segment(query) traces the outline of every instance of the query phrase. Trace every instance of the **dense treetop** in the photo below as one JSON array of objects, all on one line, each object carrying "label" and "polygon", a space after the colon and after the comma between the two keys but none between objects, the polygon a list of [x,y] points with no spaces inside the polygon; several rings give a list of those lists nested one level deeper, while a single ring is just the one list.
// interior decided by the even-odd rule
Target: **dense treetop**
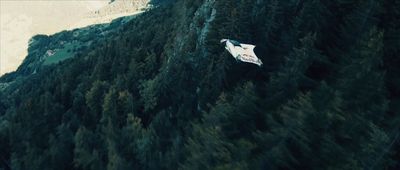
[{"label": "dense treetop", "polygon": [[[45,66],[37,72],[19,79],[1,78],[0,83],[7,83],[8,87],[0,88],[0,169],[91,169],[95,170],[110,169],[288,169],[400,169],[399,123],[400,119],[400,22],[400,0],[330,0],[174,0],[169,1],[153,1],[154,6],[143,14],[125,24],[117,26],[113,33],[77,52],[74,57],[58,63]],[[218,41],[224,37],[257,45],[255,51],[264,63],[263,67],[235,61]]]}]

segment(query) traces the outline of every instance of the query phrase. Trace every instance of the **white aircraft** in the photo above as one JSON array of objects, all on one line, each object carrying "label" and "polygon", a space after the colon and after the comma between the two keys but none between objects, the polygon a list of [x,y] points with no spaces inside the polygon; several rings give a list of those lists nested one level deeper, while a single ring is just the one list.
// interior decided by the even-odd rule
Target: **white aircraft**
[{"label": "white aircraft", "polygon": [[224,43],[226,43],[225,49],[230,52],[231,55],[237,60],[241,60],[241,61],[255,64],[259,66],[262,66],[262,61],[258,58],[254,52],[255,45],[247,44],[242,44],[234,40],[227,39],[223,39],[219,42]]}]

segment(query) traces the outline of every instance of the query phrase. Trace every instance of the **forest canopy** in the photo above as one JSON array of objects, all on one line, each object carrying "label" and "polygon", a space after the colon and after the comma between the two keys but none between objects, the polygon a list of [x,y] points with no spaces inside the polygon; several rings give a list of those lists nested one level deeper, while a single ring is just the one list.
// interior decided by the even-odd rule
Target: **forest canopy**
[{"label": "forest canopy", "polygon": [[[76,56],[59,63],[45,66],[33,75],[13,75],[20,78],[0,79],[0,94],[0,169],[26,169],[35,170],[56,169],[99,170],[148,169],[152,170],[169,169],[321,169],[336,170],[377,169],[394,170],[400,168],[400,144],[399,140],[400,110],[400,21],[400,1],[394,0],[289,0],[173,0],[169,1],[153,0],[155,6],[131,21],[115,28],[115,32],[79,51]],[[235,61],[218,41],[225,37],[256,45],[255,52],[263,62],[263,66]],[[52,38],[39,36],[40,40]]]}]

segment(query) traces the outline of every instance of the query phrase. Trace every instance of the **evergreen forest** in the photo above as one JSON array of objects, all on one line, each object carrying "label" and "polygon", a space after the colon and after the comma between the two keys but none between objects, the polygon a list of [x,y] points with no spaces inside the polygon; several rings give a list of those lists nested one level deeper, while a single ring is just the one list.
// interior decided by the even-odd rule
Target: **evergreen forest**
[{"label": "evergreen forest", "polygon": [[[400,0],[157,0],[153,0],[150,7],[143,13],[123,24],[113,27],[113,31],[103,37],[92,35],[91,39],[98,40],[74,52],[74,56],[58,63],[43,65],[33,73],[22,72],[26,66],[22,64],[16,72],[7,74],[0,78],[0,170],[177,170],[234,170],[249,169],[274,170],[400,170]],[[264,63],[262,67],[235,60],[220,42],[223,37],[256,45],[255,52]],[[46,51],[47,40],[34,47],[39,51]],[[30,60],[40,60],[31,56]]]}]

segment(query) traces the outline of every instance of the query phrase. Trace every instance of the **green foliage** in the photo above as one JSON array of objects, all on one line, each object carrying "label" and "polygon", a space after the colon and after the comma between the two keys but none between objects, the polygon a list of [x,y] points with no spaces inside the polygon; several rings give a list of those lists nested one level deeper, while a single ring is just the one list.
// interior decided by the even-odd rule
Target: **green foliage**
[{"label": "green foliage", "polygon": [[99,146],[99,140],[98,136],[89,130],[84,127],[80,127],[82,128],[79,128],[75,135],[74,139],[75,143],[74,154],[74,163],[75,167],[79,168],[95,170],[93,169],[104,169],[105,165],[101,158],[102,151],[101,151],[95,148]]},{"label": "green foliage", "polygon": [[[61,33],[51,36],[38,35],[33,38],[28,56],[17,72],[0,77],[0,169],[91,169],[95,170],[110,169],[122,170],[127,169],[290,169],[398,169],[400,152],[399,137],[400,90],[399,67],[399,31],[400,3],[395,0],[360,1],[338,0],[329,1],[313,0],[292,0],[288,1],[270,0],[175,0],[171,1],[152,1],[153,8],[131,20],[122,18],[108,25],[100,25]],[[88,47],[76,49],[66,46],[75,57],[41,67],[34,75],[29,63],[36,61],[37,54],[46,52],[46,47],[57,47],[60,40],[76,40]],[[236,61],[227,54],[219,41],[223,37],[257,45],[255,51],[264,63],[263,68]],[[101,30],[109,32],[100,37],[94,38]],[[81,33],[83,37],[72,37]]]}]

